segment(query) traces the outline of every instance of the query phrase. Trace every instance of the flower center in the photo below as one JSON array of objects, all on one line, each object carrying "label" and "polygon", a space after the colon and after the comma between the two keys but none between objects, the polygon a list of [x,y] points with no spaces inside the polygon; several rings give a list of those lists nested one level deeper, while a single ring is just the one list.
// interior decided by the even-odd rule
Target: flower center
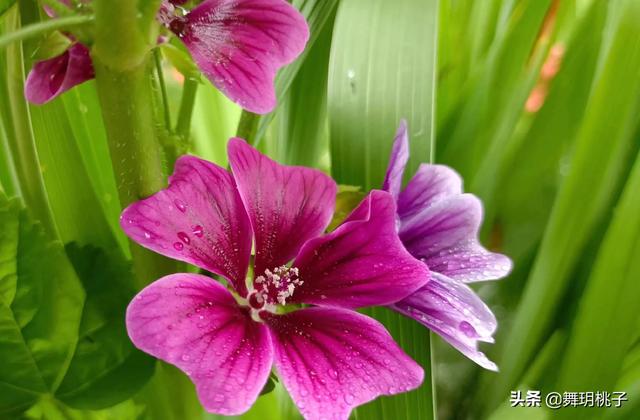
[{"label": "flower center", "polygon": [[299,277],[299,272],[297,268],[293,267],[288,267],[283,265],[272,270],[266,269],[264,274],[255,278],[254,285],[255,290],[248,298],[250,306],[255,309],[260,309],[266,305],[285,305],[288,298],[293,295],[296,287],[302,285],[303,281]]}]

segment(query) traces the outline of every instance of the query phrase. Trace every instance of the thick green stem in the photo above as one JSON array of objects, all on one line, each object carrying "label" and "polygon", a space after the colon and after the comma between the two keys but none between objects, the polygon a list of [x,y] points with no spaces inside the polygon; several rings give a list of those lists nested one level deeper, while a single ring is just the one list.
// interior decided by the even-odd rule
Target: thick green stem
[{"label": "thick green stem", "polygon": [[[165,186],[165,174],[163,170],[161,149],[156,134],[153,110],[151,106],[152,98],[149,57],[142,61],[138,67],[122,71],[112,70],[102,63],[99,57],[94,57],[94,62],[99,97],[108,138],[110,151],[120,199],[123,206],[151,195]],[[175,270],[174,263],[158,255],[132,244],[135,271],[141,287],[163,275]]]},{"label": "thick green stem", "polygon": [[[153,106],[151,44],[147,43],[148,34],[141,30],[145,25],[138,21],[138,10],[135,2],[128,0],[96,0],[96,40],[92,53],[98,91],[117,185],[122,206],[126,206],[134,201],[150,196],[165,186],[165,173],[163,169],[161,147],[157,134]],[[132,243],[135,270],[139,286],[143,286],[163,275],[176,270],[175,263]]]}]

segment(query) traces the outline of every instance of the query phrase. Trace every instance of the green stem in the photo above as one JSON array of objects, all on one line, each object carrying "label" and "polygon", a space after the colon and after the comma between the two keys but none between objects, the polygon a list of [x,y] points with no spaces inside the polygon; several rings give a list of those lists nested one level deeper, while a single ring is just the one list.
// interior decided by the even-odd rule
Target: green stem
[{"label": "green stem", "polygon": [[259,124],[260,120],[260,115],[255,114],[248,111],[243,110],[240,119],[237,130],[236,136],[246,140],[249,144],[254,145]]},{"label": "green stem", "polygon": [[92,22],[94,17],[90,15],[78,15],[58,18],[37,23],[28,26],[12,32],[0,37],[0,49],[6,48],[10,44],[39,36],[43,34],[62,29],[69,29],[74,27],[86,25]]},{"label": "green stem", "polygon": [[[96,40],[92,53],[96,76],[97,87],[121,204],[124,206],[153,194],[165,186],[165,174],[162,164],[162,150],[157,134],[153,103],[151,45],[146,42],[148,35],[140,31],[136,2],[128,0],[96,0]],[[161,276],[176,270],[175,263],[132,243],[132,252],[138,285],[142,287]]]},{"label": "green stem", "polygon": [[176,126],[175,133],[179,135],[186,143],[190,135],[191,121],[195,103],[198,85],[199,83],[195,80],[188,78],[186,78],[184,83],[180,109]]},{"label": "green stem", "polygon": [[171,118],[169,106],[168,97],[164,75],[162,68],[160,51],[157,48],[153,50],[154,62],[160,90],[162,102],[164,119],[165,121],[165,126],[168,132],[172,131],[171,130]]}]

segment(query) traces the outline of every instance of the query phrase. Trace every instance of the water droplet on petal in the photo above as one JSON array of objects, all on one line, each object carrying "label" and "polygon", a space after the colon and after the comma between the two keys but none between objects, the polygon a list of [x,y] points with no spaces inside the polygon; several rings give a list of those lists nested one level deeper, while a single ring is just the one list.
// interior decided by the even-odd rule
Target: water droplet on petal
[{"label": "water droplet on petal", "polygon": [[179,199],[176,199],[175,198],[174,203],[177,209],[184,213],[185,211],[186,213],[186,206],[184,202]]},{"label": "water droplet on petal", "polygon": [[175,242],[173,245],[176,250],[178,251],[182,251],[184,248],[184,244],[180,242]]},{"label": "water droplet on petal", "polygon": [[197,237],[202,237],[203,235],[203,227],[199,225],[194,225],[192,228],[192,233]]},{"label": "water droplet on petal", "polygon": [[178,234],[177,235],[180,240],[186,244],[188,244],[190,243],[190,239],[188,235],[184,232],[178,232]]}]

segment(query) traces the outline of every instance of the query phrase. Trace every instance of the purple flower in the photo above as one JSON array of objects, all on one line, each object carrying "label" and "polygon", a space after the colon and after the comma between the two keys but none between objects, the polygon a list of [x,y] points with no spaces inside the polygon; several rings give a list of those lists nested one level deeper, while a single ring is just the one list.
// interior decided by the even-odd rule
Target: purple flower
[{"label": "purple flower", "polygon": [[479,242],[478,233],[482,220],[482,204],[476,196],[462,193],[462,181],[459,175],[450,168],[440,165],[423,164],[402,191],[402,180],[409,153],[408,135],[406,123],[402,120],[395,139],[383,188],[392,194],[397,203],[398,233],[407,250],[414,256],[427,264],[431,272],[431,281],[410,296],[390,306],[395,310],[416,320],[431,329],[469,358],[487,369],[497,370],[497,366],[478,350],[478,341],[492,342],[497,325],[495,317],[491,311],[466,283],[476,282],[504,277],[511,271],[512,263],[507,256],[487,251]]},{"label": "purple flower", "polygon": [[[354,310],[361,307],[392,304],[422,287],[430,280],[427,267],[408,253],[397,236],[395,225],[396,210],[393,198],[388,192],[373,190],[337,229],[324,235],[335,206],[336,184],[331,178],[314,169],[279,165],[239,139],[231,139],[228,148],[231,172],[190,155],[179,158],[168,188],[130,206],[122,214],[121,225],[128,236],[145,247],[172,258],[185,261],[223,277],[233,292],[209,277],[196,274],[172,274],[151,284],[136,296],[127,310],[127,329],[135,346],[182,369],[194,381],[200,400],[208,411],[232,416],[246,411],[258,397],[274,364],[282,382],[306,419],[347,419],[352,408],[382,395],[391,395],[418,387],[423,379],[423,370],[400,349],[380,323]],[[256,255],[251,265],[252,247]]]},{"label": "purple flower", "polygon": [[[263,114],[272,111],[277,104],[273,84],[275,75],[279,68],[292,62],[304,49],[309,37],[308,26],[300,13],[284,0],[206,0],[184,15],[180,14],[183,9],[173,6],[183,2],[164,0],[157,19],[180,38],[191,53],[195,62],[211,82],[227,96],[242,107],[252,112]],[[89,54],[85,54],[84,61],[78,62],[64,57],[70,55],[68,50],[60,56],[35,65],[29,76],[31,83],[27,83],[25,90],[27,100],[39,104],[47,102],[74,86],[95,77]],[[85,46],[75,43],[74,48],[86,50]],[[56,63],[65,62],[64,67]]]}]

